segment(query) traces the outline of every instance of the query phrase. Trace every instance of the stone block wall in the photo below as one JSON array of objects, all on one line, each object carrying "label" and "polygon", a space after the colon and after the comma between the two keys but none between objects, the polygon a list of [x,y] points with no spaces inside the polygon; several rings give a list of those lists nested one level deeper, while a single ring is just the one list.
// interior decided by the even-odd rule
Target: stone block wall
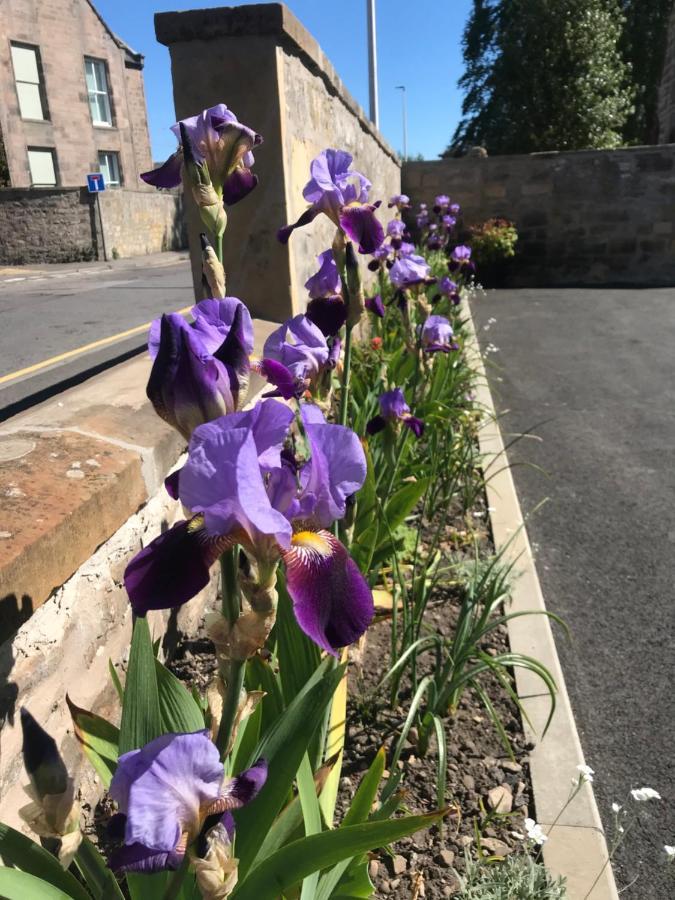
[{"label": "stone block wall", "polygon": [[[16,265],[30,263],[68,262],[103,258],[100,221],[95,204],[95,197],[82,188],[38,188],[34,189],[0,189],[0,265]],[[107,255],[111,257],[114,249],[120,258],[185,248],[187,244],[182,197],[179,193],[109,190],[100,197]]]},{"label": "stone block wall", "polygon": [[62,262],[96,258],[96,244],[94,210],[90,197],[84,189],[43,188],[39,189],[0,189],[0,265],[13,265],[34,262]]},{"label": "stone block wall", "polygon": [[463,225],[470,226],[497,215],[514,220],[518,228],[517,263],[512,271],[514,285],[561,284],[632,284],[675,285],[675,144],[613,150],[548,153],[512,156],[478,157],[407,163],[403,169],[403,191],[411,196],[413,202],[430,201],[439,193],[447,193],[463,207]]},{"label": "stone block wall", "polygon": [[668,30],[668,36],[662,76],[659,91],[658,105],[659,127],[659,143],[675,143],[675,4],[670,15]]},{"label": "stone block wall", "polygon": [[130,257],[170,250],[178,250],[187,247],[187,235],[183,212],[183,199],[181,193],[158,192],[150,194],[144,191],[117,191],[109,190],[100,197],[104,234],[108,256],[116,254],[120,257]]},{"label": "stone block wall", "polygon": [[[158,41],[170,47],[176,117],[183,118],[222,101],[234,110],[240,120],[262,134],[265,142],[255,152],[259,185],[246,199],[228,210],[228,225],[224,245],[224,259],[228,277],[228,292],[245,300],[253,314],[277,322],[305,308],[304,282],[311,271],[314,256],[329,246],[334,232],[327,221],[318,220],[292,236],[287,247],[275,240],[278,227],[295,219],[306,206],[300,193],[309,176],[309,161],[325,147],[341,147],[354,154],[355,166],[374,181],[373,198],[385,200],[400,189],[400,167],[396,156],[345,89],[317,43],[282,3],[267,4],[156,14],[155,25]],[[198,216],[190,198],[187,205],[196,297],[202,298]]]}]

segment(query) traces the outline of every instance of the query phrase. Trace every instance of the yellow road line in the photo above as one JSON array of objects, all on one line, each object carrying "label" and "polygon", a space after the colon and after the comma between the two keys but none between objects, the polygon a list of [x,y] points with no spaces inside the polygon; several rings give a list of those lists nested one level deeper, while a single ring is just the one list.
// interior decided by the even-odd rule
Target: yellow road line
[{"label": "yellow road line", "polygon": [[[0,377],[1,384],[25,375],[31,374],[56,363],[66,360],[83,353],[109,344],[149,329],[151,321],[112,336],[98,340],[75,349],[68,351],[32,365]],[[188,306],[177,311],[178,314],[187,314],[193,306]]]}]

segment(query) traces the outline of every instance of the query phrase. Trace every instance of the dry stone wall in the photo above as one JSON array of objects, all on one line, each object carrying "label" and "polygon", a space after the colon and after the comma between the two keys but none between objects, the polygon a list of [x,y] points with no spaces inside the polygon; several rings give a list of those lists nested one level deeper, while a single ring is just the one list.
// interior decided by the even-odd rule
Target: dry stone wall
[{"label": "dry stone wall", "polygon": [[[33,189],[0,189],[0,265],[16,265],[31,263],[67,262],[103,258],[100,221],[93,197],[81,188],[37,188]],[[108,190],[100,197],[107,253],[109,257],[115,252],[119,257],[129,257],[184,248],[187,244],[182,195],[172,192],[152,193],[140,191]]]},{"label": "dry stone wall", "polygon": [[432,201],[435,195],[445,192],[463,207],[463,225],[471,226],[497,215],[516,221],[519,237],[517,260],[511,277],[513,285],[626,284],[675,285],[675,144],[614,150],[566,152],[511,156],[479,157],[408,163],[403,168],[403,189],[415,202]]}]

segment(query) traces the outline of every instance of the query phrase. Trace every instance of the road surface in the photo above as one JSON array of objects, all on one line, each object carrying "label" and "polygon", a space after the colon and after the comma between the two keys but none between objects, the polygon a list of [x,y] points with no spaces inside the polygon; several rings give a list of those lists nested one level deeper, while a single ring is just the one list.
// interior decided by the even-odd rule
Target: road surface
[{"label": "road surface", "polygon": [[[615,870],[620,888],[638,879],[621,897],[633,900],[671,900],[675,895],[675,869],[665,866],[664,844],[675,845],[675,377],[675,289],[622,290],[532,289],[492,291],[472,305],[480,341],[487,354],[488,375],[505,438],[532,430],[539,439],[523,438],[508,452],[512,463],[527,461],[548,472],[517,464],[512,470],[525,515],[545,497],[551,500],[527,522],[547,607],[565,618],[572,632],[572,644],[557,634],[558,647],[587,762],[595,771],[596,793],[605,827],[610,826],[612,802],[624,803],[630,789],[650,785],[664,798],[641,806],[640,821],[618,852]],[[575,773],[559,772],[558,777],[569,780]]]},{"label": "road surface", "polygon": [[138,260],[122,260],[109,267],[101,265],[74,267],[45,267],[36,273],[11,274],[5,269],[0,276],[0,417],[4,418],[37,399],[42,399],[58,387],[119,359],[139,351],[146,343],[146,330],[140,327],[165,311],[174,311],[190,306],[193,301],[191,274],[187,254],[165,254],[165,259],[155,256],[146,263]]}]

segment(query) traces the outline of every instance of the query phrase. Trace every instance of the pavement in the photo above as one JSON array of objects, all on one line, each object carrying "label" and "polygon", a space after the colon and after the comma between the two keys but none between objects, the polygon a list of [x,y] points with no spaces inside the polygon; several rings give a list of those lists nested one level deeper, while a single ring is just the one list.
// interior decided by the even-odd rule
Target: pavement
[{"label": "pavement", "polygon": [[[611,802],[626,803],[630,789],[647,785],[658,790],[663,799],[638,806],[639,818],[615,856],[615,873],[624,898],[631,900],[669,900],[675,896],[675,872],[665,864],[664,844],[675,844],[675,629],[673,576],[675,467],[675,289],[568,289],[491,290],[472,305],[481,346],[487,353],[488,376],[506,442],[515,441],[508,450],[520,502],[526,517],[545,497],[550,500],[527,519],[528,530],[547,607],[567,620],[572,634],[571,643],[558,633],[557,644],[587,763],[595,770],[595,789],[605,829],[612,831]],[[559,772],[559,779],[569,780],[575,773]]]},{"label": "pavement", "polygon": [[163,312],[184,309],[193,303],[192,283],[188,253],[169,252],[104,263],[58,264],[0,269],[0,420],[143,350],[147,336],[147,323]]}]

